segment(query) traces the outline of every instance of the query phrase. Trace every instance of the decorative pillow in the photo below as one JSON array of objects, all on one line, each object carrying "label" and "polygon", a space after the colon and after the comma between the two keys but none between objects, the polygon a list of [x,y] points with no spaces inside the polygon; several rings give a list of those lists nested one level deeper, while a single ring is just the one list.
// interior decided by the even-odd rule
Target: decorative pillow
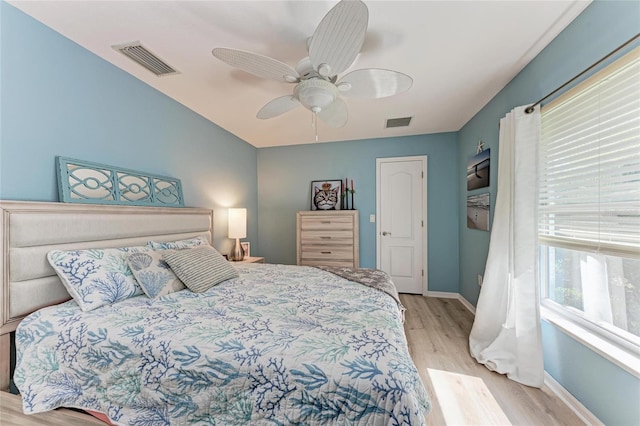
[{"label": "decorative pillow", "polygon": [[167,242],[162,242],[148,241],[147,246],[155,250],[178,250],[190,248],[198,246],[205,244],[209,244],[207,239],[203,236],[199,236],[194,238],[182,240]]},{"label": "decorative pillow", "polygon": [[127,262],[136,280],[148,297],[153,298],[179,291],[185,288],[184,284],[178,278],[162,258],[162,252],[158,251],[150,251],[148,252],[134,253],[127,255]]},{"label": "decorative pillow", "polygon": [[163,257],[178,277],[191,291],[201,293],[221,282],[239,276],[235,268],[218,252],[212,247],[208,245],[204,245],[186,250],[170,250],[163,252]]},{"label": "decorative pillow", "polygon": [[66,289],[83,311],[88,311],[132,297],[143,294],[142,290],[135,280],[126,260],[127,254],[150,251],[148,247],[126,247],[122,248],[92,249],[67,251],[53,250],[47,254],[47,259],[61,280]]}]

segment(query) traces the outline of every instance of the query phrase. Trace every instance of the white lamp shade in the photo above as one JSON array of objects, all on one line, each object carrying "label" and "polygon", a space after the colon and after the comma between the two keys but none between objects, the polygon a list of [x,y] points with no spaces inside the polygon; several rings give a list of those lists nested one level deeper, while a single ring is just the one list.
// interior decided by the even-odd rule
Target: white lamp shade
[{"label": "white lamp shade", "polygon": [[228,229],[228,238],[246,238],[247,220],[246,221],[247,213],[246,208],[229,208]]}]

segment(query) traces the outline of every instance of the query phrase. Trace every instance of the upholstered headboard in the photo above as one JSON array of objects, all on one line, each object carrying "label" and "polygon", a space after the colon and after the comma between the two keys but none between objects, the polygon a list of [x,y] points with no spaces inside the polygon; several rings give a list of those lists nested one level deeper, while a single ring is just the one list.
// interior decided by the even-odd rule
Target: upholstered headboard
[{"label": "upholstered headboard", "polygon": [[212,243],[213,210],[197,208],[168,208],[73,204],[38,202],[0,201],[0,275],[2,283],[0,294],[0,390],[8,387],[8,373],[9,333],[15,329],[22,318],[35,310],[70,299],[69,295],[54,271],[47,262],[46,255],[52,249],[66,250],[84,248],[99,248],[144,245],[150,240],[169,241],[203,235]]}]

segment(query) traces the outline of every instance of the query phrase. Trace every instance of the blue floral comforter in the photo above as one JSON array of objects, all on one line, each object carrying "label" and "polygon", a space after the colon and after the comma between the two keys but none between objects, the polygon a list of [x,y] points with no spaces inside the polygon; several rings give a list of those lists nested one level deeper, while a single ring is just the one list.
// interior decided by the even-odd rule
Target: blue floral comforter
[{"label": "blue floral comforter", "polygon": [[86,409],[105,413],[114,423],[128,425],[204,424],[211,425],[257,424],[262,425],[303,424],[422,425],[430,406],[424,387],[409,355],[398,304],[389,295],[312,267],[277,265],[238,264],[240,278],[225,281],[201,295],[185,290],[155,299],[140,296],[84,313],[73,301],[40,310],[23,320],[16,331],[17,361],[14,380],[22,394],[25,413],[38,413],[62,406]]}]

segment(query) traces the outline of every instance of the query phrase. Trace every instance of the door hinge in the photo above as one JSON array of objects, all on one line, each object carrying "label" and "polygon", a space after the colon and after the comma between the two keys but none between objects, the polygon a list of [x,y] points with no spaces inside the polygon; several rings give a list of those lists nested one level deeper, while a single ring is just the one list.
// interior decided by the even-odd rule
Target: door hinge
[{"label": "door hinge", "polygon": [[424,222],[422,219],[421,223],[421,227],[424,227]]},{"label": "door hinge", "polygon": [[422,171],[421,174],[421,178],[424,178],[424,171]]},{"label": "door hinge", "polygon": [[422,275],[424,278],[424,269],[422,269]]}]

